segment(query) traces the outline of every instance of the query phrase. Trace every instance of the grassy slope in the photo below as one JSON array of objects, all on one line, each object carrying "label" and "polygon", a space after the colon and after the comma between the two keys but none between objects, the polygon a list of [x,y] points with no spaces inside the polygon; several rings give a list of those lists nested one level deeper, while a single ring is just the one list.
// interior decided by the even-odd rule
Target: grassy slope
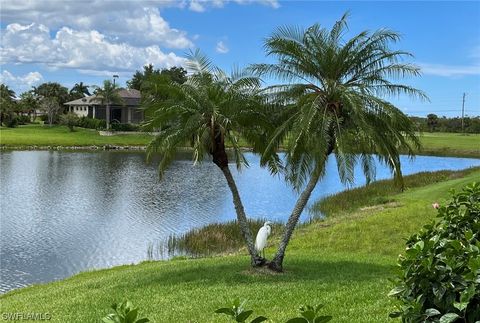
[{"label": "grassy slope", "polygon": [[[227,322],[221,317],[211,312],[235,297],[249,300],[248,304],[255,312],[272,318],[272,322],[284,322],[286,318],[295,316],[297,305],[325,303],[324,313],[334,315],[334,322],[389,322],[388,314],[394,307],[393,301],[386,296],[392,285],[388,280],[393,274],[397,256],[403,249],[404,239],[434,217],[435,213],[430,204],[436,201],[443,203],[448,196],[448,190],[453,187],[459,188],[470,182],[480,179],[480,170],[476,170],[465,177],[410,190],[394,197],[396,202],[389,207],[372,208],[340,214],[327,220],[303,226],[295,233],[285,261],[287,272],[281,275],[253,272],[247,268],[248,259],[244,255],[188,260],[149,262],[134,266],[124,266],[102,271],[83,273],[63,281],[36,286],[14,291],[0,297],[1,312],[49,312],[52,316],[52,322],[98,322],[98,318],[106,314],[111,303],[127,298],[140,307],[140,313],[147,316],[155,322]],[[274,250],[270,248],[267,253],[271,256]]]},{"label": "grassy slope", "polygon": [[[65,127],[61,126],[45,127],[41,125],[25,125],[14,129],[8,128],[0,128],[0,144],[6,146],[17,147],[37,145],[38,146],[89,146],[94,145],[101,146],[109,144],[122,146],[135,145],[146,145],[152,137],[145,135],[128,135],[100,136],[97,131],[89,129],[75,128],[78,130],[72,133]],[[450,133],[423,133],[421,139],[424,147],[421,154],[430,155],[453,156],[480,157],[480,134],[472,134],[464,136],[460,134]]]}]

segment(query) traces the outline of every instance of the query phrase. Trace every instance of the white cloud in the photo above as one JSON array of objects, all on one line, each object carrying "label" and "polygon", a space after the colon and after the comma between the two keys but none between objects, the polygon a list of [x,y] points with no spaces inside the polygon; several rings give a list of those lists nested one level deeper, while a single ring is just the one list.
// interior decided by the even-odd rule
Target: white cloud
[{"label": "white cloud", "polygon": [[424,63],[420,63],[421,70],[423,74],[428,75],[440,76],[447,77],[459,77],[473,75],[480,75],[480,65],[469,65],[465,66],[455,65],[433,64]]},{"label": "white cloud", "polygon": [[193,0],[190,2],[189,9],[196,12],[201,12],[205,11],[205,7],[199,2],[201,1]]},{"label": "white cloud", "polygon": [[219,41],[216,46],[216,52],[223,54],[225,54],[229,52],[229,49],[223,41]]},{"label": "white cloud", "polygon": [[172,48],[186,48],[194,45],[185,31],[170,27],[169,23],[161,17],[159,7],[177,6],[184,6],[181,2],[175,1],[81,1],[67,1],[63,2],[42,0],[44,1],[33,0],[31,1],[2,1],[2,9],[0,13],[1,20],[6,24],[16,23],[27,25],[33,23],[42,24],[53,30],[67,27],[81,31],[97,30],[115,40],[123,41],[136,46],[157,45]]},{"label": "white cloud", "polygon": [[3,37],[0,49],[0,63],[39,63],[51,68],[69,68],[81,70],[92,70],[100,72],[113,71],[117,72],[128,71],[133,71],[146,64],[151,63],[158,67],[169,67],[183,64],[184,59],[173,53],[165,53],[156,45],[141,47],[132,46],[124,42],[115,42],[96,30],[86,31],[80,31],[69,28],[63,27],[52,36],[46,26],[33,23],[29,25],[9,24],[3,32]]},{"label": "white cloud", "polygon": [[17,96],[22,92],[28,90],[33,86],[43,81],[43,77],[40,73],[36,71],[34,72],[30,72],[22,76],[15,76],[7,70],[3,70],[0,76],[0,82],[8,85],[8,86],[16,91]]}]

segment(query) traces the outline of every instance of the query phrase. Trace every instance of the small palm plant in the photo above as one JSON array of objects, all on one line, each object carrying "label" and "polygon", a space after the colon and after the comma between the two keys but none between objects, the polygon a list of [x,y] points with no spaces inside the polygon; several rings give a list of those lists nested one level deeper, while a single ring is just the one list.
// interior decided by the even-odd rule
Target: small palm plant
[{"label": "small palm plant", "polygon": [[251,257],[252,265],[264,264],[264,259],[257,255],[239,192],[229,167],[229,158],[225,145],[230,144],[234,162],[238,169],[248,164],[239,143],[239,137],[245,138],[255,149],[262,145],[262,134],[269,126],[262,112],[264,107],[260,91],[260,79],[237,69],[229,75],[211,63],[209,59],[196,50],[187,56],[187,66],[192,73],[186,82],[181,84],[157,77],[149,80],[144,88],[143,104],[147,115],[151,116],[144,125],[145,130],[159,130],[159,134],[147,146],[147,157],[149,161],[154,154],[159,153],[161,157],[159,164],[160,178],[174,159],[178,149],[191,145],[194,163],[200,162],[208,155],[222,172],[231,191],[239,226]]},{"label": "small palm plant", "polygon": [[278,168],[276,163],[270,164],[272,172],[285,171],[286,178],[297,190],[302,190],[288,220],[277,252],[269,267],[274,270],[281,271],[286,248],[296,225],[318,180],[324,175],[326,162],[330,154],[335,154],[340,179],[345,183],[353,182],[354,165],[360,163],[368,183],[375,175],[373,154],[392,169],[397,183],[403,186],[399,153],[404,152],[412,156],[420,144],[415,132],[414,125],[405,114],[387,100],[391,97],[404,94],[417,98],[427,99],[424,93],[407,85],[395,83],[394,79],[420,75],[419,67],[401,61],[411,55],[407,52],[391,49],[390,44],[399,41],[400,35],[384,28],[373,32],[364,31],[349,39],[344,38],[347,28],[347,13],[329,30],[316,24],[306,29],[295,27],[280,27],[265,42],[266,54],[277,59],[277,63],[252,65],[252,69],[260,74],[280,79],[286,83],[270,87],[266,90],[274,100],[284,105],[277,128],[271,135],[263,156],[263,163],[269,161],[281,143],[286,143],[285,169]]}]

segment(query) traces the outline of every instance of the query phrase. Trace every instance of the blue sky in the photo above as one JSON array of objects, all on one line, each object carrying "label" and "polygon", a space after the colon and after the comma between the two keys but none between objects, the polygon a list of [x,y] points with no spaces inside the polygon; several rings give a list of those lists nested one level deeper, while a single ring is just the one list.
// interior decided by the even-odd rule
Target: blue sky
[{"label": "blue sky", "polygon": [[271,0],[253,1],[249,0],[179,1],[86,1],[78,2],[44,1],[2,1],[1,20],[2,35],[0,55],[2,81],[19,93],[44,81],[56,81],[70,87],[75,83],[98,84],[115,73],[120,75],[121,85],[130,78],[134,71],[150,61],[157,67],[166,67],[183,63],[183,54],[191,48],[199,48],[212,58],[216,64],[227,70],[234,65],[244,66],[252,63],[268,61],[262,49],[262,41],[279,25],[299,25],[307,27],[316,22],[329,28],[345,11],[350,10],[348,37],[366,29],[371,30],[386,27],[401,33],[404,39],[395,47],[412,53],[416,56],[410,61],[422,67],[423,77],[403,81],[423,90],[429,95],[431,102],[413,101],[407,98],[391,98],[407,114],[423,116],[429,113],[448,116],[459,116],[461,109],[462,94],[466,92],[466,115],[480,115],[480,2],[367,2],[281,1]]}]

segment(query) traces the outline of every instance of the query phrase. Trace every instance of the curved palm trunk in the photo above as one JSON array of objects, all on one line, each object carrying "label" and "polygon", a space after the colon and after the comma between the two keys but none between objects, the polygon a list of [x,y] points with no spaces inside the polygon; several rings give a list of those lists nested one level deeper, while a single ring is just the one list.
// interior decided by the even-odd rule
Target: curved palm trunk
[{"label": "curved palm trunk", "polygon": [[247,219],[241,199],[235,182],[233,177],[228,166],[224,167],[220,167],[226,179],[228,185],[232,194],[234,206],[236,211],[237,219],[239,226],[245,241],[247,245],[248,250],[251,257],[251,262],[252,266],[261,266],[265,263],[265,259],[259,256],[256,251],[254,245],[252,235],[250,229],[248,225]]},{"label": "curved palm trunk", "polygon": [[317,164],[314,170],[311,175],[310,179],[305,188],[300,195],[294,207],[286,225],[276,254],[272,261],[268,265],[269,269],[279,272],[283,272],[283,261],[287,245],[288,245],[289,241],[301,214],[303,211],[309,199],[311,194],[317,183],[321,175],[322,171],[322,165]]}]

